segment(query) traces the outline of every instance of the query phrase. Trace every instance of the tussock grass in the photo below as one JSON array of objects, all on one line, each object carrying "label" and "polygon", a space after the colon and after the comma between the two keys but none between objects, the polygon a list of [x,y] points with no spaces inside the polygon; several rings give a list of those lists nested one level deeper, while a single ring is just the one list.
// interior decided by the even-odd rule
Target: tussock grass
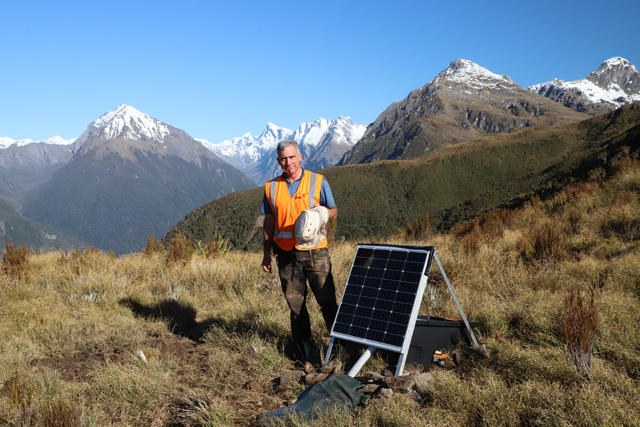
[{"label": "tussock grass", "polygon": [[17,246],[12,243],[10,239],[7,239],[7,244],[3,256],[1,264],[2,271],[11,278],[18,280],[26,280],[28,271],[28,249],[25,245]]},{"label": "tussock grass", "polygon": [[[221,237],[212,251],[191,243],[192,253],[168,259],[166,250],[151,250],[119,257],[93,249],[28,255],[28,276],[17,279],[7,274],[0,275],[0,425],[46,425],[175,425],[196,426],[251,425],[256,416],[291,402],[304,386],[279,387],[275,379],[297,366],[287,356],[289,317],[276,274],[261,272],[261,253],[229,251]],[[637,338],[640,327],[640,237],[635,229],[640,198],[640,169],[635,161],[625,160],[611,179],[577,184],[547,200],[535,199],[516,210],[490,211],[446,234],[428,234],[427,220],[412,225],[414,233],[402,232],[387,241],[372,239],[368,242],[434,245],[469,319],[481,322],[477,336],[492,354],[488,360],[434,368],[434,383],[415,400],[402,393],[371,401],[353,413],[334,411],[315,421],[291,419],[287,425],[338,426],[578,425],[636,425],[640,419],[640,346]],[[590,381],[583,381],[570,364],[563,329],[567,296],[574,288],[594,296],[597,321],[592,332]],[[434,264],[420,313],[448,317],[459,317],[440,272]],[[337,287],[340,296],[357,246],[354,242],[333,242],[330,248]],[[317,304],[310,295],[309,302],[314,341],[324,350],[329,342]],[[380,370],[392,361],[374,354],[363,370]],[[334,352],[339,367],[348,369],[351,362],[345,353]],[[245,387],[250,380],[262,388]]]}]

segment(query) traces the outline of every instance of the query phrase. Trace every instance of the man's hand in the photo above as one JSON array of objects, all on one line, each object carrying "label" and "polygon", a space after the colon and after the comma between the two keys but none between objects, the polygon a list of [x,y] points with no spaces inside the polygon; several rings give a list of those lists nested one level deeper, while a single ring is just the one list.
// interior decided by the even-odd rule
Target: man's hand
[{"label": "man's hand", "polygon": [[271,251],[272,247],[273,237],[275,233],[275,216],[272,214],[266,214],[264,220],[263,228],[264,246],[264,254],[262,263],[262,267],[263,271],[270,273],[272,272],[271,261]]},{"label": "man's hand", "polygon": [[329,216],[329,220],[332,220],[337,218],[337,213],[338,215],[337,208],[338,207],[333,207],[335,208],[328,209]]},{"label": "man's hand", "polygon": [[262,268],[265,272],[270,273],[272,272],[271,259],[271,255],[269,254],[265,254],[263,258],[262,264]]}]

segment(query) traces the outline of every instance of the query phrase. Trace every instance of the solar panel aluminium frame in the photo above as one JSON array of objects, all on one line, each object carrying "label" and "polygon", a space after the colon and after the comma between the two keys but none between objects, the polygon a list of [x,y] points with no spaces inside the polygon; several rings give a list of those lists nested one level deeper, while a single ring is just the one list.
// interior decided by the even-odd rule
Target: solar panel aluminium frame
[{"label": "solar panel aluminium frame", "polygon": [[[413,246],[363,243],[358,245],[332,329],[331,340],[325,359],[327,364],[335,338],[367,345],[367,349],[348,374],[354,377],[376,348],[400,353],[395,375],[401,375],[411,341],[421,303],[435,252],[434,246]],[[378,295],[384,294],[388,296],[402,294],[401,301],[397,297],[392,301],[390,297],[385,299],[372,296],[377,285]],[[374,256],[376,250],[389,252],[386,265],[384,261]],[[388,328],[381,334],[385,317],[395,331],[387,336]],[[370,259],[359,257],[360,251],[371,251]],[[367,261],[377,265],[362,266],[358,264]],[[401,307],[400,314],[393,312],[393,308]],[[401,268],[402,254],[406,255],[404,264]],[[373,275],[367,278],[369,271],[374,271]],[[405,266],[411,267],[405,275]],[[348,327],[344,321],[352,322]],[[360,302],[364,303],[362,307],[358,306]],[[406,286],[401,291],[400,286]]]}]

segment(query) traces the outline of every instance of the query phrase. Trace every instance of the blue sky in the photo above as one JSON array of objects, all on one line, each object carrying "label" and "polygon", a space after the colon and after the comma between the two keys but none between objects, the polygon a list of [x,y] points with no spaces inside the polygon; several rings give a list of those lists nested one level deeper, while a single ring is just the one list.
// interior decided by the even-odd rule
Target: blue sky
[{"label": "blue sky", "polygon": [[321,117],[349,116],[357,123],[370,123],[392,102],[401,100],[413,89],[424,85],[456,59],[469,59],[497,74],[506,74],[523,87],[557,78],[568,81],[582,79],[610,57],[621,56],[640,68],[640,1],[618,0],[613,8],[597,1],[400,1],[214,1],[112,0],[108,2],[4,0],[0,6],[0,137],[38,140],[58,135],[68,139],[79,136],[93,120],[125,103],[160,120],[215,143],[250,132],[257,136],[269,122],[292,129]]}]

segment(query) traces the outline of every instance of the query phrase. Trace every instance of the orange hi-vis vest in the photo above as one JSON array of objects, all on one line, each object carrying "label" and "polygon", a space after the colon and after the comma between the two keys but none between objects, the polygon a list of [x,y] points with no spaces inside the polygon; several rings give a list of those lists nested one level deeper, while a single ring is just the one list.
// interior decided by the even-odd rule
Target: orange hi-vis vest
[{"label": "orange hi-vis vest", "polygon": [[308,250],[328,247],[326,237],[315,248],[302,249],[296,244],[294,235],[295,231],[295,222],[303,211],[320,205],[320,198],[322,182],[325,176],[304,170],[299,186],[293,197],[290,194],[286,180],[281,177],[276,178],[267,182],[265,186],[265,192],[275,217],[275,228],[274,241],[281,249],[289,251],[295,247],[299,250]]}]

